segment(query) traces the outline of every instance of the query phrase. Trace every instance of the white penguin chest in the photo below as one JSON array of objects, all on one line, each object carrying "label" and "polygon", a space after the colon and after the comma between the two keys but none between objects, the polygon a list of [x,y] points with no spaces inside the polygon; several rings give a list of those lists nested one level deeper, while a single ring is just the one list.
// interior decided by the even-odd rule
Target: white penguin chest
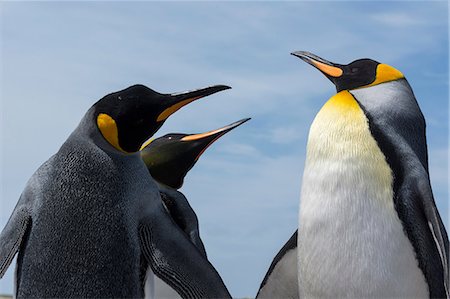
[{"label": "white penguin chest", "polygon": [[352,96],[347,92],[340,92],[329,100],[318,114],[311,127],[301,193],[298,249],[300,297],[401,297],[422,298],[429,297],[428,288],[423,274],[419,268],[412,245],[404,232],[393,203],[393,176],[384,156],[370,133],[366,117]]}]

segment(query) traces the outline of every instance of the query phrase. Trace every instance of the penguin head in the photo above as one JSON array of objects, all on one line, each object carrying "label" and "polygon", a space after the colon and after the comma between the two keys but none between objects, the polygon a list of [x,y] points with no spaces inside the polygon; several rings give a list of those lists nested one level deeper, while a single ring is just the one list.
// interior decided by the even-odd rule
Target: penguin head
[{"label": "penguin head", "polygon": [[396,69],[386,64],[383,64],[371,59],[358,59],[346,65],[338,64],[330,62],[309,52],[302,51],[292,52],[291,54],[300,58],[320,71],[336,86],[337,92],[344,90],[351,90],[359,88],[377,85],[386,82],[397,80],[404,78],[403,74]]},{"label": "penguin head", "polygon": [[141,145],[157,131],[168,117],[182,107],[198,99],[229,88],[228,86],[218,85],[192,91],[182,93],[170,94],[161,94],[143,85],[134,85],[123,90],[109,94],[102,98],[93,106],[94,110],[95,122],[103,137],[113,146],[117,149],[123,152],[130,153],[139,151]]},{"label": "penguin head", "polygon": [[246,118],[223,127],[209,132],[197,134],[189,134],[171,133],[163,136],[156,139],[147,141],[142,147],[141,156],[149,171],[153,178],[160,183],[175,189],[179,189],[183,184],[184,178],[188,172],[195,164],[208,147],[223,135],[249,120],[251,118]]}]

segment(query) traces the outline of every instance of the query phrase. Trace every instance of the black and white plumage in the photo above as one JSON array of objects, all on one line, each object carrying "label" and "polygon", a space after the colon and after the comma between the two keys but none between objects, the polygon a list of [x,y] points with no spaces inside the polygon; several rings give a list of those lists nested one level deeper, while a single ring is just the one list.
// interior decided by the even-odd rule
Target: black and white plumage
[{"label": "black and white plumage", "polygon": [[[162,201],[174,225],[178,227],[182,233],[179,237],[187,240],[193,244],[207,264],[208,262],[206,252],[203,242],[200,237],[199,225],[197,216],[185,196],[177,190],[159,183],[157,182]],[[181,298],[180,294],[184,294],[180,286],[171,284],[167,277],[158,273],[156,276],[151,267],[150,266],[146,269],[145,286],[145,299],[155,298],[168,299]],[[184,263],[184,260],[176,260],[181,263]]]},{"label": "black and white plumage", "polygon": [[[141,156],[148,169],[149,172],[158,184],[162,200],[166,209],[175,223],[183,232],[183,237],[191,242],[198,250],[204,259],[208,263],[206,251],[203,243],[200,237],[198,219],[195,212],[184,195],[178,189],[182,187],[185,177],[208,147],[225,134],[249,120],[249,117],[215,130],[204,133],[196,134],[171,133],[145,143],[141,151]],[[149,268],[146,280],[146,298],[178,298],[182,293],[177,285],[171,285],[167,278],[157,273],[155,277]]]},{"label": "black and white plumage", "polygon": [[[172,221],[161,201],[157,185],[153,181],[138,152],[142,143],[152,135],[172,113],[193,100],[229,88],[225,86],[216,86],[180,94],[160,94],[142,85],[135,85],[124,90],[107,95],[90,108],[79,125],[62,146],[59,151],[40,167],[30,179],[0,237],[0,278],[5,272],[18,251],[15,296],[20,297],[81,297],[110,298],[143,297],[141,266],[143,258],[157,272],[170,274],[174,284],[183,288],[183,297],[229,297],[229,293],[214,268],[206,262],[192,243],[179,237],[183,233]],[[190,267],[177,263],[177,259],[190,260]],[[182,254],[173,256],[177,247]]]},{"label": "black and white plumage", "polygon": [[435,205],[429,179],[424,119],[411,88],[401,72],[387,65],[368,59],[357,60],[347,65],[334,64],[308,52],[295,52],[294,54],[320,70],[335,84],[338,92],[320,110],[310,128],[301,194],[298,239],[299,286],[300,296],[312,297],[421,297],[448,298],[448,257],[449,251],[447,234]]}]

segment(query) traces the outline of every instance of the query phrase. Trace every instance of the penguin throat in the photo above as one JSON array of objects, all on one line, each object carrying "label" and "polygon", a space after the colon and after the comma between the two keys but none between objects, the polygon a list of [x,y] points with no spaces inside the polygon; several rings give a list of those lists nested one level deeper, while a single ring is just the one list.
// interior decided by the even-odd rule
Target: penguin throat
[{"label": "penguin throat", "polygon": [[[342,167],[346,167],[346,161],[352,160],[357,161],[348,164],[349,167],[358,161],[370,161],[374,155],[381,152],[376,142],[370,132],[368,120],[357,102],[349,92],[344,90],[331,97],[318,113],[310,129],[307,148],[307,161],[315,161],[322,160],[331,161],[342,164]],[[386,163],[383,153],[381,153],[381,162]]]}]

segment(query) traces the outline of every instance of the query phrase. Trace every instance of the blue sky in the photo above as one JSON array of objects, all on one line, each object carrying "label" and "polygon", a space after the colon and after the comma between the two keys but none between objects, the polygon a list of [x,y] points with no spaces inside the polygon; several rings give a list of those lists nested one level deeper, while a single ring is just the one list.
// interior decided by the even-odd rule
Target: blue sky
[{"label": "blue sky", "polygon": [[[251,121],[226,135],[208,150],[189,174],[182,190],[199,216],[201,234],[210,258],[234,297],[254,296],[273,257],[296,228],[301,180],[309,125],[320,108],[335,91],[333,85],[315,69],[289,54],[296,50],[307,50],[334,62],[345,64],[359,58],[368,57],[394,66],[404,73],[412,86],[427,121],[428,146],[431,178],[436,201],[444,221],[448,223],[448,5],[446,1],[428,2],[121,2],[0,2],[1,38],[1,170],[0,229],[4,226],[28,179],[41,164],[57,151],[91,105],[104,95],[139,82],[161,92],[175,92],[217,84],[227,84],[234,88],[190,104],[172,116],[155,136],[171,132],[195,133],[214,129],[245,117],[252,117]],[[14,265],[0,282],[0,293],[12,293]]]}]

